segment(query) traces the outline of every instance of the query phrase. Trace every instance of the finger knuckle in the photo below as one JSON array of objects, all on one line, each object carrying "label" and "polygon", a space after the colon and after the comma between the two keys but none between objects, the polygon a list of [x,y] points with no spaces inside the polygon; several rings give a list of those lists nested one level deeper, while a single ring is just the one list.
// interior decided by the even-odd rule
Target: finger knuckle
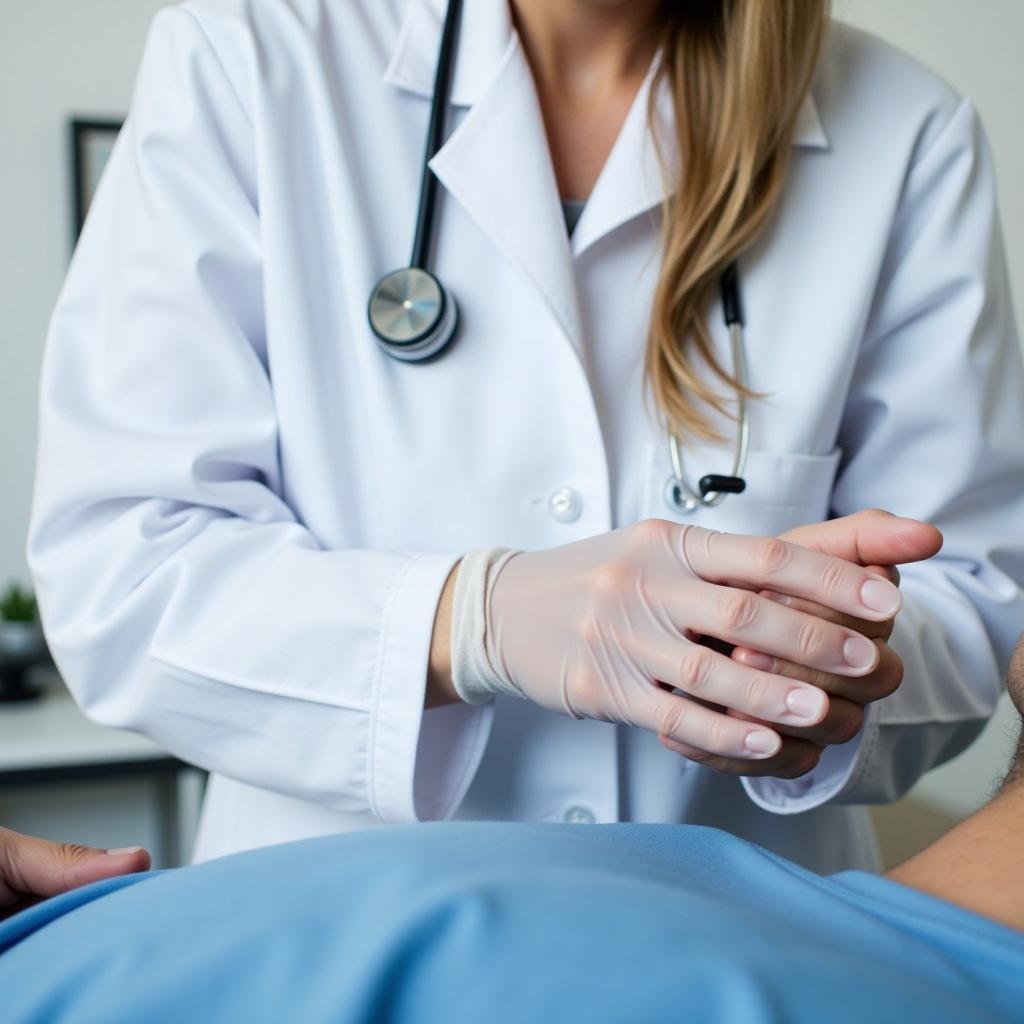
[{"label": "finger knuckle", "polygon": [[590,575],[590,592],[598,602],[616,601],[634,585],[639,574],[637,568],[625,559],[614,559],[605,562],[594,568]]},{"label": "finger knuckle", "polygon": [[721,601],[720,614],[720,620],[729,632],[737,632],[750,628],[756,620],[758,612],[758,599],[755,595],[741,591],[729,592]]},{"label": "finger knuckle", "polygon": [[672,738],[681,739],[682,728],[689,709],[685,701],[678,698],[670,698],[661,702],[655,711],[655,722],[659,734]]},{"label": "finger knuckle", "polygon": [[827,597],[835,597],[841,594],[845,584],[847,573],[844,563],[837,559],[829,559],[823,567],[820,578],[820,583],[823,594]]},{"label": "finger knuckle", "polygon": [[638,521],[629,527],[629,545],[635,550],[645,551],[652,547],[663,543],[670,538],[674,531],[679,529],[678,525],[667,520],[655,518],[649,518]]},{"label": "finger knuckle", "polygon": [[765,575],[772,575],[784,569],[792,561],[792,550],[790,545],[778,538],[763,538],[758,540],[754,548],[753,557],[755,568]]},{"label": "finger knuckle", "polygon": [[598,673],[589,667],[582,667],[572,672],[567,679],[567,688],[569,692],[571,707],[579,714],[589,718],[595,717],[600,704],[603,683]]},{"label": "finger knuckle", "polygon": [[679,687],[688,693],[695,693],[704,687],[710,679],[713,669],[713,655],[706,647],[693,646],[681,659],[679,670]]},{"label": "finger knuckle", "polygon": [[812,662],[818,658],[824,646],[824,634],[820,625],[811,617],[800,623],[795,640],[799,658],[805,662]]},{"label": "finger knuckle", "polygon": [[730,726],[727,719],[720,715],[715,715],[707,726],[705,748],[712,753],[725,754],[729,752]]},{"label": "finger knuckle", "polygon": [[744,691],[744,707],[749,710],[757,710],[761,708],[767,703],[770,687],[768,679],[761,675],[752,675],[746,680]]}]

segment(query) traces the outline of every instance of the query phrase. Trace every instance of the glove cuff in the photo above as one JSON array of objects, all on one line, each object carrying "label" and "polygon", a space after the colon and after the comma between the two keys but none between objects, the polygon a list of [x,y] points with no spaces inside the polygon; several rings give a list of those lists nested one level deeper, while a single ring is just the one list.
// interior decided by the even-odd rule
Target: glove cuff
[{"label": "glove cuff", "polygon": [[494,581],[503,565],[520,551],[503,547],[472,549],[461,558],[455,583],[451,621],[451,669],[453,686],[460,698],[467,704],[485,704],[499,693],[523,698],[523,693],[514,683],[496,670],[487,655],[486,646],[487,607]]}]

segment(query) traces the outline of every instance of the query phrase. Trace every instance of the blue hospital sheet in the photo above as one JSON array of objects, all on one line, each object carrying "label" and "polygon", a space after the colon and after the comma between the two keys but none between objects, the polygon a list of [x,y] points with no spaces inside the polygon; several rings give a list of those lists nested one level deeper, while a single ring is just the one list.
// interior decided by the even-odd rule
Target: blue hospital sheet
[{"label": "blue hospital sheet", "polygon": [[258,850],[186,869],[106,882],[48,901],[0,925],[0,1019],[6,1024],[71,1021],[336,1022],[635,1022],[923,1022],[1024,1021],[1024,935],[879,877],[849,871],[825,880],[717,830],[683,826],[560,826],[460,823],[390,827]]}]

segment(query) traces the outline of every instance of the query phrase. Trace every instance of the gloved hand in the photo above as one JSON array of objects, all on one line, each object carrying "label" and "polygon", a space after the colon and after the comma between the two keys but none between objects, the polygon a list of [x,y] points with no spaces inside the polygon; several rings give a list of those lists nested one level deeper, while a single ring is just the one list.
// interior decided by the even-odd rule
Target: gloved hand
[{"label": "gloved hand", "polygon": [[142,848],[106,851],[84,846],[53,842],[21,834],[5,828],[0,828],[0,918],[6,917],[44,898],[111,877],[148,870],[150,863],[150,855]]},{"label": "gloved hand", "polygon": [[[902,682],[904,665],[888,643],[896,618],[873,622],[840,613],[826,606],[766,590],[763,596],[852,629],[872,640],[880,650],[876,668],[865,676],[854,678],[811,668],[738,645],[731,653],[733,660],[772,673],[813,684],[829,695],[829,711],[822,721],[806,727],[779,726],[784,745],[774,757],[758,763],[753,771],[749,760],[721,757],[662,737],[664,746],[715,771],[747,775],[760,774],[795,778],[815,768],[826,746],[848,742],[861,730],[867,705],[893,694]],[[941,550],[943,535],[933,526],[875,509],[820,523],[805,525],[781,535],[781,539],[858,564],[898,585],[901,577],[896,565],[928,559]],[[731,709],[730,716],[746,717]]]},{"label": "gloved hand", "polygon": [[[862,676],[874,671],[879,655],[875,644],[854,630],[758,595],[764,589],[794,595],[870,622],[890,619],[902,604],[898,588],[863,567],[777,539],[725,534],[654,519],[571,544],[535,552],[516,552],[505,558],[486,587],[484,644],[493,690],[515,693],[557,712],[644,728],[681,744],[722,756],[754,760],[774,757],[780,748],[779,734],[761,723],[808,727],[825,719],[829,698],[820,688],[742,664],[697,642],[704,635],[837,675]],[[728,715],[707,705],[737,710],[757,723]]]}]

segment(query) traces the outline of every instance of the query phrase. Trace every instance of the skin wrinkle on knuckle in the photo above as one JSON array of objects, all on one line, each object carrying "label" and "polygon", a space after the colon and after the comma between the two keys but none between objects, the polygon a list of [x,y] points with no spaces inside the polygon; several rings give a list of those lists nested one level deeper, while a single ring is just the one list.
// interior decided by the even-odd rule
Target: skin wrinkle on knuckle
[{"label": "skin wrinkle on knuckle", "polygon": [[711,652],[706,648],[695,645],[681,659],[678,676],[680,688],[689,693],[694,693],[700,690],[709,680],[712,673],[713,659]]},{"label": "skin wrinkle on knuckle", "polygon": [[820,577],[820,583],[823,594],[831,598],[842,596],[847,577],[845,564],[837,559],[829,559],[823,567]]},{"label": "skin wrinkle on knuckle", "polygon": [[595,567],[590,574],[589,589],[595,601],[600,604],[617,601],[635,583],[638,571],[635,566],[624,560],[609,560]]},{"label": "skin wrinkle on knuckle", "polygon": [[726,630],[732,633],[738,633],[750,628],[757,619],[758,609],[758,598],[751,593],[739,591],[729,592],[720,600],[719,617]]},{"label": "skin wrinkle on knuckle", "polygon": [[765,576],[772,576],[786,568],[792,562],[792,550],[790,545],[778,538],[765,538],[757,541],[753,554],[753,563],[760,575]]},{"label": "skin wrinkle on knuckle", "polygon": [[822,628],[812,619],[806,619],[800,623],[795,638],[796,648],[803,663],[815,662],[822,652],[824,645],[824,638]]},{"label": "skin wrinkle on knuckle", "polygon": [[706,749],[713,753],[721,755],[726,755],[733,752],[730,741],[731,727],[723,716],[716,715],[710,722],[706,730]]},{"label": "skin wrinkle on knuckle", "polygon": [[669,697],[661,702],[658,706],[655,713],[656,728],[658,733],[672,739],[677,739],[688,711],[687,702],[678,698]]},{"label": "skin wrinkle on knuckle", "polygon": [[751,711],[757,711],[763,709],[768,703],[770,685],[768,679],[762,674],[752,674],[746,681],[744,689],[744,708]]}]

